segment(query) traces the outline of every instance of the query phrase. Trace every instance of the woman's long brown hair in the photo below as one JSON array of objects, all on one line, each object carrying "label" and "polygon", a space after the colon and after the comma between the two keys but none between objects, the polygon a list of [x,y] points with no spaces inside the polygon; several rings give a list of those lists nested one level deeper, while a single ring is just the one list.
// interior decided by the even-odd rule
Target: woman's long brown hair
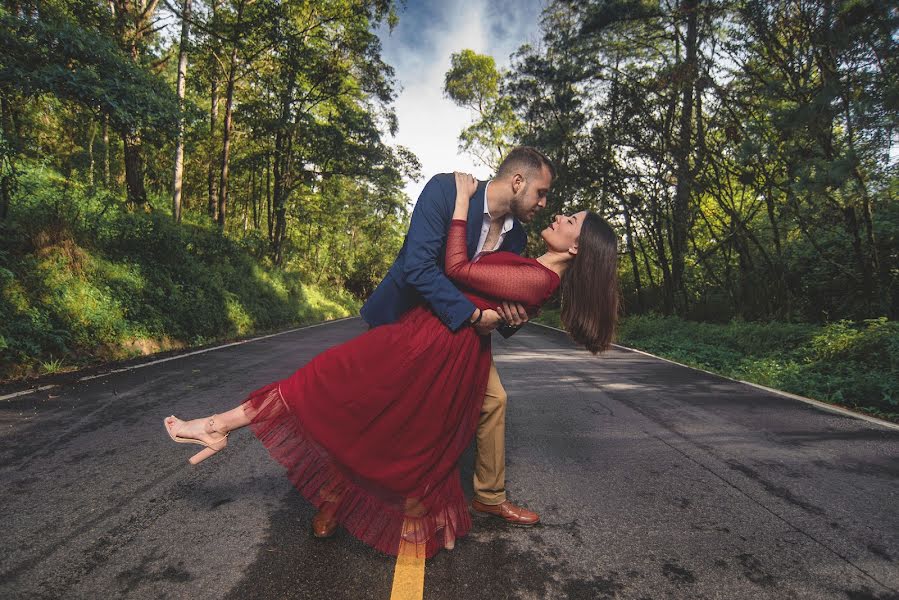
[{"label": "woman's long brown hair", "polygon": [[578,251],[564,275],[561,284],[562,299],[561,320],[571,338],[594,354],[608,349],[611,345],[617,327],[620,301],[617,271],[617,238],[611,226],[595,213],[587,212],[578,240]]}]

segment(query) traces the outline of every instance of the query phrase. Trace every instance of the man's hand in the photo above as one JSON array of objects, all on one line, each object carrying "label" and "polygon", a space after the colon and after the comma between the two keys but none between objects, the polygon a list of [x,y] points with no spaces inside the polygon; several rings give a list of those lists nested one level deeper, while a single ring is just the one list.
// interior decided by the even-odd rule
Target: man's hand
[{"label": "man's hand", "polygon": [[474,327],[475,331],[480,335],[488,335],[501,323],[502,319],[498,312],[491,309],[484,309],[481,319]]},{"label": "man's hand", "polygon": [[508,302],[504,301],[501,306],[496,309],[506,324],[515,327],[521,326],[528,321],[528,315],[523,305],[515,302]]}]

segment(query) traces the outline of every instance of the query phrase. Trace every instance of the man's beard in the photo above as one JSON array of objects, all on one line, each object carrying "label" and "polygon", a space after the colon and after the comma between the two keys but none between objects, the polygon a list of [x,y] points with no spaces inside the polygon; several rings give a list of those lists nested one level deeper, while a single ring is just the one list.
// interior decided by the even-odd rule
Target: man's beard
[{"label": "man's beard", "polygon": [[525,183],[516,195],[514,195],[510,203],[511,212],[515,218],[524,223],[530,222],[535,213],[525,208],[523,204],[523,201],[526,196],[529,187],[528,183]]}]

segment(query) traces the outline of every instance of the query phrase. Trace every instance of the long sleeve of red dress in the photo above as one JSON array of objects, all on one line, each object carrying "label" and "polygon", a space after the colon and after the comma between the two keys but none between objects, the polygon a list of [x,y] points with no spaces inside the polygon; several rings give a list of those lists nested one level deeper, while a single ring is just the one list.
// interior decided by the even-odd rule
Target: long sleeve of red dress
[{"label": "long sleeve of red dress", "polygon": [[483,261],[471,262],[467,254],[466,241],[466,221],[454,219],[450,226],[447,242],[445,260],[445,272],[450,279],[477,292],[496,298],[521,303],[529,307],[537,307],[547,298],[547,291],[553,289],[558,282],[558,276],[535,260],[523,258],[515,264],[493,264]]}]

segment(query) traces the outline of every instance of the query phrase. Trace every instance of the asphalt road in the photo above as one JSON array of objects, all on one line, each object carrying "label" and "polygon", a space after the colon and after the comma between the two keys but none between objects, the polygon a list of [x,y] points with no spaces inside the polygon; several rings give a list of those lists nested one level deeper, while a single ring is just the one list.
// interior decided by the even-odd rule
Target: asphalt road
[{"label": "asphalt road", "polygon": [[[543,524],[529,530],[478,519],[471,534],[426,563],[424,599],[512,598],[745,599],[899,599],[899,430],[831,413],[757,389],[622,349],[594,358],[553,331],[529,325],[508,341],[495,337],[495,359],[510,398],[507,431],[508,487],[511,498],[541,513]],[[185,462],[196,447],[171,443],[161,422],[170,413],[189,419],[232,407],[253,389],[289,374],[320,351],[364,330],[355,318],[0,401],[0,598],[270,598],[389,599],[395,559],[377,553],[342,532],[330,540],[315,540],[308,529],[312,511],[249,431],[232,434],[227,450],[194,468]],[[472,450],[461,464],[470,491]]]}]

